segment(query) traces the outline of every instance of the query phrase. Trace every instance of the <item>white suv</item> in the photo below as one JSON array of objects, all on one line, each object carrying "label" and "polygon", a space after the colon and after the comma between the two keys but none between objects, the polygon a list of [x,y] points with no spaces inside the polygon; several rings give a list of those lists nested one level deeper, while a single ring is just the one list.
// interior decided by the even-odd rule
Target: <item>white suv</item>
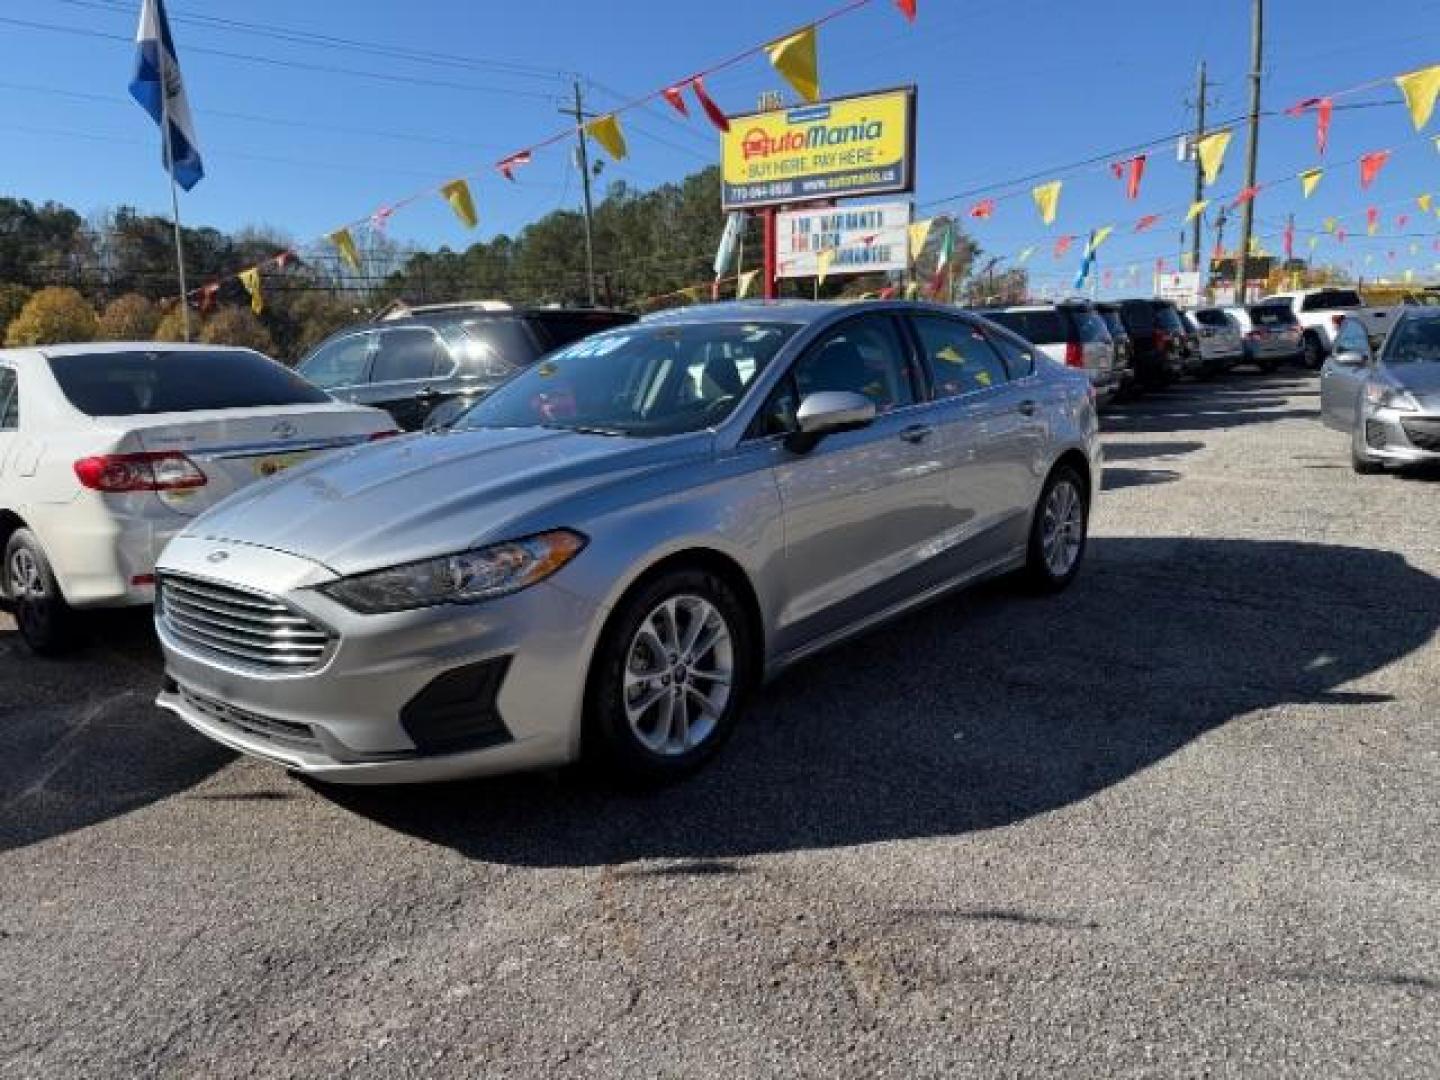
[{"label": "white suv", "polygon": [[0,351],[0,600],[13,608],[21,635],[37,653],[57,653],[74,639],[75,609],[152,604],[155,560],[166,542],[196,516],[236,490],[313,455],[395,432],[393,421],[378,409],[338,403],[280,364],[248,349],[115,342]]}]

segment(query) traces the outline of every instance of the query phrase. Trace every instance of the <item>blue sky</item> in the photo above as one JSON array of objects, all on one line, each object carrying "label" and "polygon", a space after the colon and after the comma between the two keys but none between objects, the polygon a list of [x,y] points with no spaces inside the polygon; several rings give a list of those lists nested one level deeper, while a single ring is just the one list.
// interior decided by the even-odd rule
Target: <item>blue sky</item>
[{"label": "blue sky", "polygon": [[[275,226],[302,242],[456,175],[476,176],[483,235],[509,230],[580,197],[567,146],[543,150],[514,186],[489,169],[495,158],[557,131],[570,73],[580,73],[592,105],[602,109],[694,71],[827,11],[837,0],[732,0],[728,3],[427,0],[318,2],[171,0],[169,5],[209,175],[182,203],[187,224]],[[1052,260],[1053,236],[1114,224],[1101,264],[1116,270],[1178,253],[1178,218],[1191,199],[1192,173],[1176,163],[1173,142],[1152,151],[1140,200],[1131,204],[1103,164],[1065,174],[1056,167],[1172,134],[1190,125],[1196,62],[1204,56],[1216,83],[1211,117],[1232,118],[1244,111],[1250,0],[1219,0],[1193,7],[1145,0],[920,0],[920,20],[910,28],[888,0],[874,3],[821,29],[821,75],[825,93],[838,94],[914,82],[919,85],[919,201],[923,214],[968,208],[976,199],[939,202],[958,193],[1038,172],[1066,180],[1058,221],[1048,230],[1039,221],[1024,185],[971,231],[989,252],[1011,257],[1032,244],[1034,272],[1069,278],[1076,259]],[[13,0],[0,6],[0,133],[4,146],[0,193],[64,202],[84,212],[124,203],[159,213],[169,209],[156,129],[126,94],[134,30],[140,0]],[[1303,203],[1294,180],[1261,195],[1257,212],[1273,251],[1284,215],[1296,213],[1300,248],[1326,215],[1350,215],[1347,244],[1323,240],[1318,258],[1354,262],[1370,276],[1397,276],[1408,266],[1431,278],[1440,219],[1419,213],[1414,195],[1440,191],[1440,154],[1430,138],[1416,136],[1402,106],[1337,110],[1327,160],[1333,165],[1313,198]],[[1426,31],[1440,12],[1440,0],[1372,0],[1363,10],[1331,0],[1270,0],[1264,105],[1272,108],[1440,61],[1440,47]],[[702,118],[685,122],[661,105],[625,118],[632,154],[601,177],[647,187],[715,161],[717,142]],[[1313,121],[1276,117],[1263,124],[1260,179],[1285,176],[1316,163]],[[429,246],[464,246],[470,238],[433,197],[395,216],[392,234]],[[758,57],[707,81],[713,94],[730,112],[752,109],[759,92],[782,84]],[[1386,147],[1395,154],[1371,192],[1360,193],[1353,156]],[[1240,186],[1244,131],[1238,127],[1219,194]],[[282,39],[295,31],[381,46],[365,51]],[[1382,207],[1382,235],[1364,237],[1364,208]],[[1166,216],[1150,233],[1134,236],[1133,221],[1151,211]],[[1392,88],[1345,98],[1342,103],[1399,101]],[[225,20],[265,25],[280,37],[241,32]]]}]

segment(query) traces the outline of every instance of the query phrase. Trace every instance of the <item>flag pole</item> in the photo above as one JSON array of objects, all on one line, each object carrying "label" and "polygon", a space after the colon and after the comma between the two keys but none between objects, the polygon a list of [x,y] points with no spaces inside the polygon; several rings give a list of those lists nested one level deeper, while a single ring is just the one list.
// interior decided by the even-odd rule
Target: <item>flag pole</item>
[{"label": "flag pole", "polygon": [[169,178],[172,207],[172,218],[180,295],[180,306],[182,314],[183,338],[186,343],[191,342],[191,330],[188,303],[188,295],[177,184],[175,173],[168,102],[169,98],[169,61],[168,50],[162,43],[159,49],[161,116],[166,170]]}]

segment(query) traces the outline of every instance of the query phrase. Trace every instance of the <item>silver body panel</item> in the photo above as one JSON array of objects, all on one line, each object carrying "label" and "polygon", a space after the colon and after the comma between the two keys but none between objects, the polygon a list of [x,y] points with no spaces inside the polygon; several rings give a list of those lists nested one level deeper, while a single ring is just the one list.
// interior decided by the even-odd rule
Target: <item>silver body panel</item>
[{"label": "silver body panel", "polygon": [[[608,615],[640,576],[671,555],[700,552],[730,564],[754,595],[767,677],[818,649],[955,587],[1023,564],[1033,511],[1046,476],[1063,453],[1080,454],[1098,491],[1102,466],[1095,409],[1085,376],[1037,358],[1034,375],[975,393],[882,413],[869,427],[828,436],[807,454],[793,453],[781,437],[745,437],[751,420],[792,362],[825,330],[858,313],[916,310],[917,305],[738,305],[669,318],[803,319],[805,325],[758,378],[725,423],[698,433],[645,439],[537,429],[476,430],[418,434],[339,453],[238,495],[198,520],[164,552],[159,569],[267,593],[335,632],[337,642],[322,667],[299,674],[251,670],[189,647],[158,620],[169,672],[176,685],[159,702],[214,739],[324,778],[359,783],[448,779],[567,762],[578,756],[588,668]],[[335,578],[562,527],[590,538],[583,552],[546,582],[498,600],[382,615],[357,615],[314,588]],[[495,656],[511,658],[498,704],[514,741],[474,753],[418,758],[396,715],[437,674]],[[345,754],[282,751],[261,735],[241,734],[186,701],[182,689],[264,717],[312,725]]]},{"label": "silver body panel", "polygon": [[[1371,351],[1374,342],[1367,340],[1362,364],[1341,364],[1339,351],[1329,355],[1320,374],[1322,419],[1326,425],[1350,436],[1355,457],[1359,460],[1395,465],[1425,464],[1440,461],[1440,363],[1387,363],[1387,354],[1396,338],[1390,337],[1377,357]],[[1366,385],[1374,383],[1406,392],[1420,407],[1418,411],[1371,404],[1365,396]],[[1440,324],[1440,316],[1429,314],[1402,314],[1401,318],[1424,318]],[[1337,340],[1337,350],[1344,340],[1343,333]]]}]

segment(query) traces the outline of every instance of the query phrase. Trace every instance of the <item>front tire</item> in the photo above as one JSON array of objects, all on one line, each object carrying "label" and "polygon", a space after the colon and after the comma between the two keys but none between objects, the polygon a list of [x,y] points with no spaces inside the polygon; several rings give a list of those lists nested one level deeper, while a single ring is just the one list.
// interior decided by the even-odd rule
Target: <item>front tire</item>
[{"label": "front tire", "polygon": [[1053,471],[1042,490],[1033,518],[1024,577],[1031,588],[1041,593],[1056,593],[1068,587],[1079,573],[1088,541],[1088,509],[1087,486],[1078,471],[1070,465],[1061,465]]},{"label": "front tire", "polygon": [[626,781],[644,784],[664,783],[694,772],[717,752],[733,729],[756,677],[746,609],[725,580],[701,570],[680,570],[663,574],[624,600],[609,623],[598,646],[586,711],[585,755]]},{"label": "front tire", "polygon": [[13,608],[17,627],[22,638],[34,653],[43,656],[58,656],[72,650],[77,639],[75,614],[64,599],[52,569],[36,537],[27,529],[20,529],[12,534],[5,551],[5,590]]}]

